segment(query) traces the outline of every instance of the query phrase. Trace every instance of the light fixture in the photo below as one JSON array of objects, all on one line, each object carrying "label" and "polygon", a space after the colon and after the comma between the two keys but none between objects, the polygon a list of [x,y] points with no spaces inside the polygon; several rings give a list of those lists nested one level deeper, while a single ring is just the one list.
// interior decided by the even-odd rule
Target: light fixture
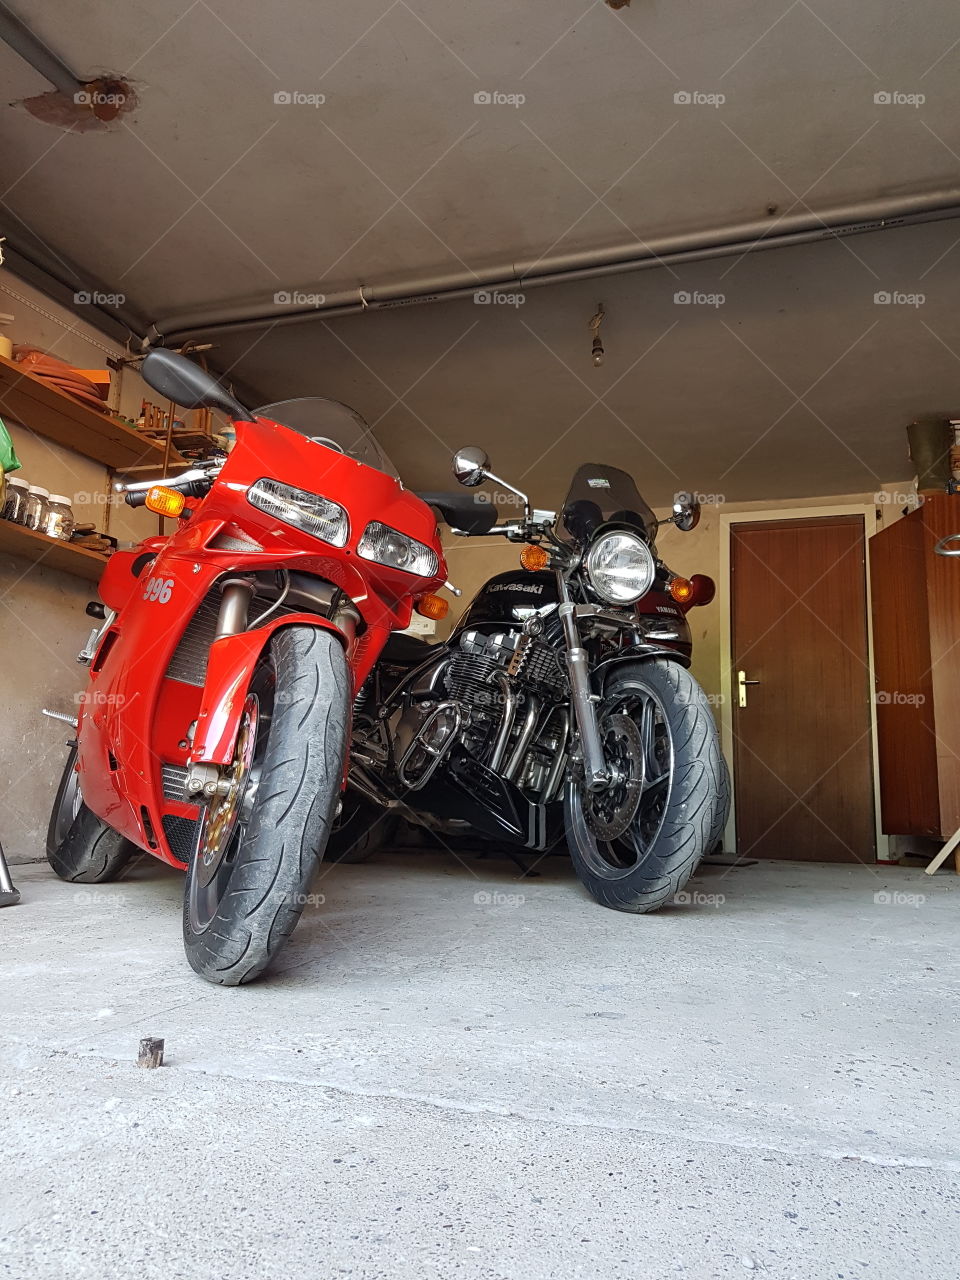
[{"label": "light fixture", "polygon": [[603,365],[605,353],[600,334],[600,330],[605,314],[602,302],[598,305],[597,312],[588,323],[588,327],[593,331],[592,354],[592,361],[595,368]]}]

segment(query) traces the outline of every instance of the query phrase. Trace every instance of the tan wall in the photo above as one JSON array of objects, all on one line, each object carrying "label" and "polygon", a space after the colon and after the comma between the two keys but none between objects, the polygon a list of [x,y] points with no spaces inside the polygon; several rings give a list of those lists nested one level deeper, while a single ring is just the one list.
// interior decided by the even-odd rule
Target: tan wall
[{"label": "tan wall", "polygon": [[[84,614],[85,603],[97,595],[91,583],[0,554],[0,725],[0,840],[10,861],[34,860],[43,856],[46,825],[64,759],[69,727],[40,715],[41,706],[76,714],[76,696],[85,685],[85,671],[75,660],[93,624]],[[102,368],[107,354],[122,355],[122,348],[5,271],[0,271],[0,312],[13,313],[15,321],[6,331],[16,343],[31,343],[81,368]],[[17,475],[72,498],[77,519],[105,526],[108,479],[106,468],[7,421],[23,469]],[[121,505],[110,507],[110,532],[122,540],[133,541],[156,530],[156,518]],[[119,411],[134,418],[146,389],[137,375],[125,370]]]}]

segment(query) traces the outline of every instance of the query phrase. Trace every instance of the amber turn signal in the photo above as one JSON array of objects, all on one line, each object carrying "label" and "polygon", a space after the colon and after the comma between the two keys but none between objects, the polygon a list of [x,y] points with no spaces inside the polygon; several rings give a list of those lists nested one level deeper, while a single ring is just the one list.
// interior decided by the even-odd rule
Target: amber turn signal
[{"label": "amber turn signal", "polygon": [[435,620],[441,620],[446,617],[449,610],[449,604],[446,599],[432,594],[426,594],[419,597],[415,602],[414,607],[417,613],[427,618]]},{"label": "amber turn signal", "polygon": [[542,547],[530,544],[524,547],[520,555],[520,563],[525,570],[532,571],[538,571],[547,568],[550,562],[550,556],[548,551]]},{"label": "amber turn signal", "polygon": [[163,517],[178,517],[182,512],[186,504],[186,498],[184,494],[176,490],[161,485],[157,485],[150,488],[147,492],[144,504],[149,510]]},{"label": "amber turn signal", "polygon": [[691,607],[707,605],[711,603],[715,597],[716,591],[716,585],[711,577],[701,574],[694,574],[690,580],[680,577],[672,578],[669,589],[671,596],[686,613]]},{"label": "amber turn signal", "polygon": [[675,577],[671,580],[669,589],[672,597],[677,603],[683,605],[688,604],[694,599],[695,591],[694,584],[688,579],[681,577]]}]

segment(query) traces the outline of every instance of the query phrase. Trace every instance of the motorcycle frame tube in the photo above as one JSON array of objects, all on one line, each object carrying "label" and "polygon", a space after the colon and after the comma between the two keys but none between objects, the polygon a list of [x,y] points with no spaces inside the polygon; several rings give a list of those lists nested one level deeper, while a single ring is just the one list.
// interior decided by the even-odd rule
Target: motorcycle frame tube
[{"label": "motorcycle frame tube", "polygon": [[[237,443],[208,496],[189,507],[171,538],[150,538],[134,550],[117,552],[108,562],[100,586],[101,599],[118,615],[104,633],[90,667],[90,682],[78,719],[78,765],[85,804],[113,829],[170,865],[183,866],[169,846],[161,821],[164,816],[197,817],[196,804],[163,797],[161,764],[226,763],[231,758],[249,680],[266,644],[279,627],[302,624],[330,629],[346,646],[354,696],[375,664],[390,631],[408,627],[415,596],[441,587],[447,575],[435,518],[429,508],[393,478],[313,442],[281,425],[262,420],[237,424]],[[262,625],[212,642],[203,688],[167,677],[171,659],[202,601],[220,579],[282,569],[299,571],[332,584],[350,604],[336,620],[307,612],[273,616]],[[348,512],[350,527],[345,547],[336,548],[263,512],[246,501],[246,489],[265,475],[340,503]],[[429,546],[437,555],[437,572],[424,579],[357,556],[357,545],[369,521],[378,520]],[[236,527],[260,547],[217,549],[216,539]],[[146,598],[145,583],[159,577],[170,587],[164,603]],[[197,721],[192,744],[187,745],[187,726]]]}]

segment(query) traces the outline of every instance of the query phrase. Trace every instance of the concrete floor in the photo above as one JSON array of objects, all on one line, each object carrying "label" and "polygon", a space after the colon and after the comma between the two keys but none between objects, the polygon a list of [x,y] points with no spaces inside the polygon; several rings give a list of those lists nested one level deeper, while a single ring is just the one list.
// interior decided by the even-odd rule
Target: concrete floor
[{"label": "concrete floor", "polygon": [[[118,886],[65,886],[42,865],[16,869],[24,905],[1,912],[0,1131],[3,1137],[0,1275],[22,1278],[127,1276],[416,1278],[729,1277],[756,1271],[787,1278],[936,1277],[957,1274],[957,878],[896,869],[783,864],[702,871],[687,904],[637,919],[595,907],[558,859],[541,878],[518,882],[509,864],[396,853],[367,866],[324,868],[314,888],[326,900],[309,908],[277,975],[254,987],[228,991],[203,984],[187,967],[180,948],[179,877],[150,862]],[[166,1037],[167,1065],[146,1073],[133,1064],[143,1034]]]}]

